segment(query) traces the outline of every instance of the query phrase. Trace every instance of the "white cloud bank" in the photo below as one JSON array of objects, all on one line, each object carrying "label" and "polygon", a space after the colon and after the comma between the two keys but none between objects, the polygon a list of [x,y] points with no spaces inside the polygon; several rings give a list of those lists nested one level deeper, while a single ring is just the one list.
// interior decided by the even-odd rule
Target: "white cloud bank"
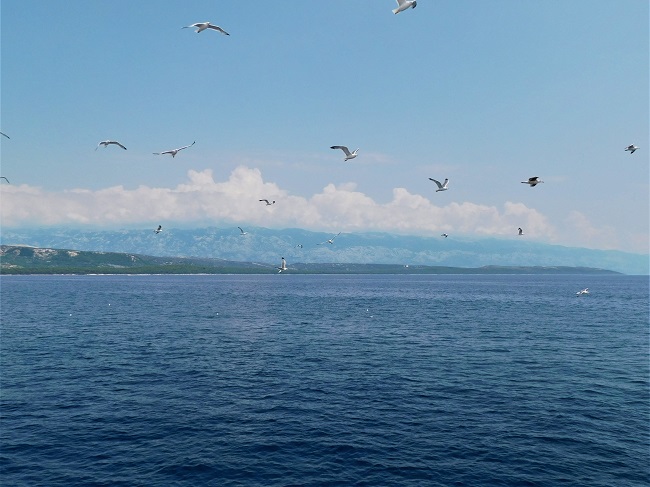
[{"label": "white cloud bank", "polygon": [[[319,193],[307,198],[291,195],[274,183],[264,181],[260,170],[239,165],[225,182],[215,181],[211,170],[188,171],[188,181],[173,188],[154,188],[142,185],[132,190],[119,186],[94,191],[77,189],[60,192],[48,192],[36,187],[3,185],[1,204],[2,225],[9,227],[32,227],[38,225],[85,225],[117,228],[139,224],[148,225],[169,222],[182,222],[187,225],[226,222],[275,228],[297,227],[311,230],[336,232],[375,231],[417,235],[438,235],[442,233],[487,236],[515,235],[517,227],[523,227],[527,237],[552,242],[598,248],[617,248],[618,242],[612,228],[596,228],[580,213],[571,211],[557,229],[542,213],[521,203],[505,202],[502,208],[466,202],[437,206],[421,195],[409,193],[405,188],[394,188],[391,202],[382,205],[357,190],[353,182],[338,186],[329,184]],[[276,200],[278,204],[268,207],[259,201],[260,197]],[[569,239],[562,226],[572,228]]]}]

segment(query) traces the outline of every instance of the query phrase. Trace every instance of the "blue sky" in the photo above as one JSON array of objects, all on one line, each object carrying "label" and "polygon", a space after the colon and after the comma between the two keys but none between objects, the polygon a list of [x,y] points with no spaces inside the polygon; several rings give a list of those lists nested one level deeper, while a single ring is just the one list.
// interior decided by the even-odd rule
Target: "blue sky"
[{"label": "blue sky", "polygon": [[[649,8],[647,0],[499,1],[420,0],[417,7],[393,16],[393,0],[261,1],[65,1],[3,0],[1,6],[1,130],[12,138],[1,140],[2,174],[13,184],[0,186],[2,227],[97,226],[114,229],[142,226],[258,225],[274,228],[300,227],[320,231],[380,231],[417,235],[471,235],[510,238],[521,225],[528,239],[570,245],[647,253],[649,228]],[[181,27],[204,20],[222,26],[231,36],[208,31],[197,34]],[[361,149],[357,158],[344,164],[342,153],[328,148],[335,143]],[[120,140],[129,150],[111,147],[94,150],[99,140]],[[437,193],[429,178],[450,179],[449,191]],[[196,143],[173,158],[152,153]],[[546,183],[531,189],[519,181],[539,175]],[[263,207],[258,198],[276,199],[274,207]],[[633,143],[641,148],[631,155],[623,149]]]}]

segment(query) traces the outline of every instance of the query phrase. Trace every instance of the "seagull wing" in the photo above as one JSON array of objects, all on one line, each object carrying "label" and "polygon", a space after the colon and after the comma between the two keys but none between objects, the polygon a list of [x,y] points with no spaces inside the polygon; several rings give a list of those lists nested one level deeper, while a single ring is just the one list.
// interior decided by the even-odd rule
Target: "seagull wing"
[{"label": "seagull wing", "polygon": [[532,177],[527,181],[532,182],[537,182],[539,178],[540,177]]},{"label": "seagull wing", "polygon": [[406,0],[396,0],[396,1],[399,7],[400,6],[401,6],[405,4]]},{"label": "seagull wing", "polygon": [[183,147],[176,149],[177,152],[184,149],[188,148],[194,145],[195,144],[195,140],[193,143]]},{"label": "seagull wing", "polygon": [[437,188],[442,188],[443,186],[440,182],[432,178],[430,178],[428,179],[432,181],[439,187]]},{"label": "seagull wing", "polygon": [[258,201],[263,202],[265,202],[268,206],[270,203],[268,199],[261,199]]},{"label": "seagull wing", "polygon": [[111,142],[117,145],[123,149],[126,150],[128,149],[123,145],[120,143],[116,141],[113,141],[115,142]]},{"label": "seagull wing", "polygon": [[341,149],[346,155],[347,156],[351,155],[351,153],[348,148],[349,147],[343,146],[331,146],[331,149]]},{"label": "seagull wing", "polygon": [[0,175],[0,179],[5,179],[3,180],[7,181],[8,184],[11,184],[7,178],[5,177],[1,177]]},{"label": "seagull wing", "polygon": [[213,25],[209,25],[208,28],[208,29],[212,29],[220,32],[225,35],[231,35],[228,33],[224,30],[218,26]]},{"label": "seagull wing", "polygon": [[0,135],[1,135],[9,139],[11,138],[7,135],[1,132],[0,131]]},{"label": "seagull wing", "polygon": [[339,233],[331,238],[330,241],[332,241],[342,233],[340,231]]}]

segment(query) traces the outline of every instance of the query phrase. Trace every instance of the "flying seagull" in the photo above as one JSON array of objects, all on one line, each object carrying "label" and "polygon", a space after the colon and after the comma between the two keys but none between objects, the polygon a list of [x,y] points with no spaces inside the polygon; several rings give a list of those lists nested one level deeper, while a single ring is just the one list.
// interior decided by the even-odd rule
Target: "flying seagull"
[{"label": "flying seagull", "polygon": [[578,296],[582,295],[586,295],[590,293],[589,292],[588,288],[584,288],[583,290],[576,292],[577,297]]},{"label": "flying seagull", "polygon": [[7,135],[1,132],[0,131],[0,135],[1,135],[9,139],[11,138]]},{"label": "flying seagull", "polygon": [[195,140],[192,144],[176,149],[164,151],[159,153],[153,153],[154,155],[158,155],[171,154],[173,158],[180,151],[189,147],[193,146],[195,144]]},{"label": "flying seagull", "polygon": [[418,5],[416,0],[397,0],[398,7],[392,11],[395,15],[409,8],[414,8]]},{"label": "flying seagull", "polygon": [[261,199],[258,201],[262,202],[265,202],[266,204],[266,206],[270,206],[276,203],[276,201],[274,200],[271,202],[270,203],[268,199]]},{"label": "flying seagull", "polygon": [[435,192],[444,191],[448,189],[449,180],[447,179],[446,178],[442,184],[438,181],[432,178],[429,178],[429,180],[433,181],[438,187],[438,188]]},{"label": "flying seagull", "polygon": [[162,227],[160,224],[154,231],[154,233],[158,234],[162,231]]},{"label": "flying seagull", "polygon": [[625,151],[629,151],[630,153],[631,154],[635,152],[639,147],[638,147],[633,144],[626,147]]},{"label": "flying seagull", "polygon": [[298,244],[293,248],[301,248],[302,250],[303,246],[302,244]]},{"label": "flying seagull", "polygon": [[445,238],[449,237],[448,236],[448,234],[444,233],[440,235],[443,236]]},{"label": "flying seagull", "polygon": [[539,177],[532,177],[525,181],[521,181],[521,183],[530,185],[530,187],[533,187],[540,183],[544,183],[544,181],[540,180]]},{"label": "flying seagull", "polygon": [[332,238],[318,244],[318,245],[325,244],[333,244],[334,239],[342,233],[340,231],[338,234],[332,237]]},{"label": "flying seagull", "polygon": [[523,232],[522,228],[520,226],[518,229],[518,235],[520,236],[524,235]]},{"label": "flying seagull", "polygon": [[278,268],[278,273],[280,273],[287,270],[286,260],[282,256],[281,265],[280,267],[276,267],[277,270]]},{"label": "flying seagull", "polygon": [[188,28],[197,28],[196,33],[199,33],[207,29],[211,29],[220,32],[225,35],[231,35],[228,33],[220,27],[212,24],[209,22],[203,22],[201,23],[195,23],[191,25],[183,27],[182,26],[183,29]]},{"label": "flying seagull", "polygon": [[358,154],[359,148],[352,152],[351,153],[347,146],[340,146],[337,145],[329,147],[332,149],[340,149],[345,153],[345,157],[344,161],[346,161],[355,158]]},{"label": "flying seagull", "polygon": [[103,145],[105,148],[112,144],[120,147],[125,150],[127,149],[126,147],[117,141],[109,140],[105,140],[107,141],[103,141],[99,142],[95,150],[96,150],[100,147],[99,146]]},{"label": "flying seagull", "polygon": [[10,184],[9,180],[5,177],[0,176],[0,179],[4,179],[8,184]]},{"label": "flying seagull", "polygon": [[247,232],[246,232],[240,227],[238,227],[240,231],[240,235],[242,235],[242,236],[247,234]]}]

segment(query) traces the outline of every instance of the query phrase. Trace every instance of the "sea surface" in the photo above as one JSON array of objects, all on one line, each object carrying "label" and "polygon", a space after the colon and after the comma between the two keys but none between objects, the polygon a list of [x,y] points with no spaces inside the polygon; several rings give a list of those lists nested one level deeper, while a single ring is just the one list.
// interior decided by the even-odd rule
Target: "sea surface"
[{"label": "sea surface", "polygon": [[[3,276],[0,280],[0,484],[4,486],[650,486],[649,292],[647,276],[475,276],[471,275],[421,276],[388,275],[308,276],[287,273],[270,275],[184,276]],[[587,286],[592,294],[576,297],[575,292]]]}]

